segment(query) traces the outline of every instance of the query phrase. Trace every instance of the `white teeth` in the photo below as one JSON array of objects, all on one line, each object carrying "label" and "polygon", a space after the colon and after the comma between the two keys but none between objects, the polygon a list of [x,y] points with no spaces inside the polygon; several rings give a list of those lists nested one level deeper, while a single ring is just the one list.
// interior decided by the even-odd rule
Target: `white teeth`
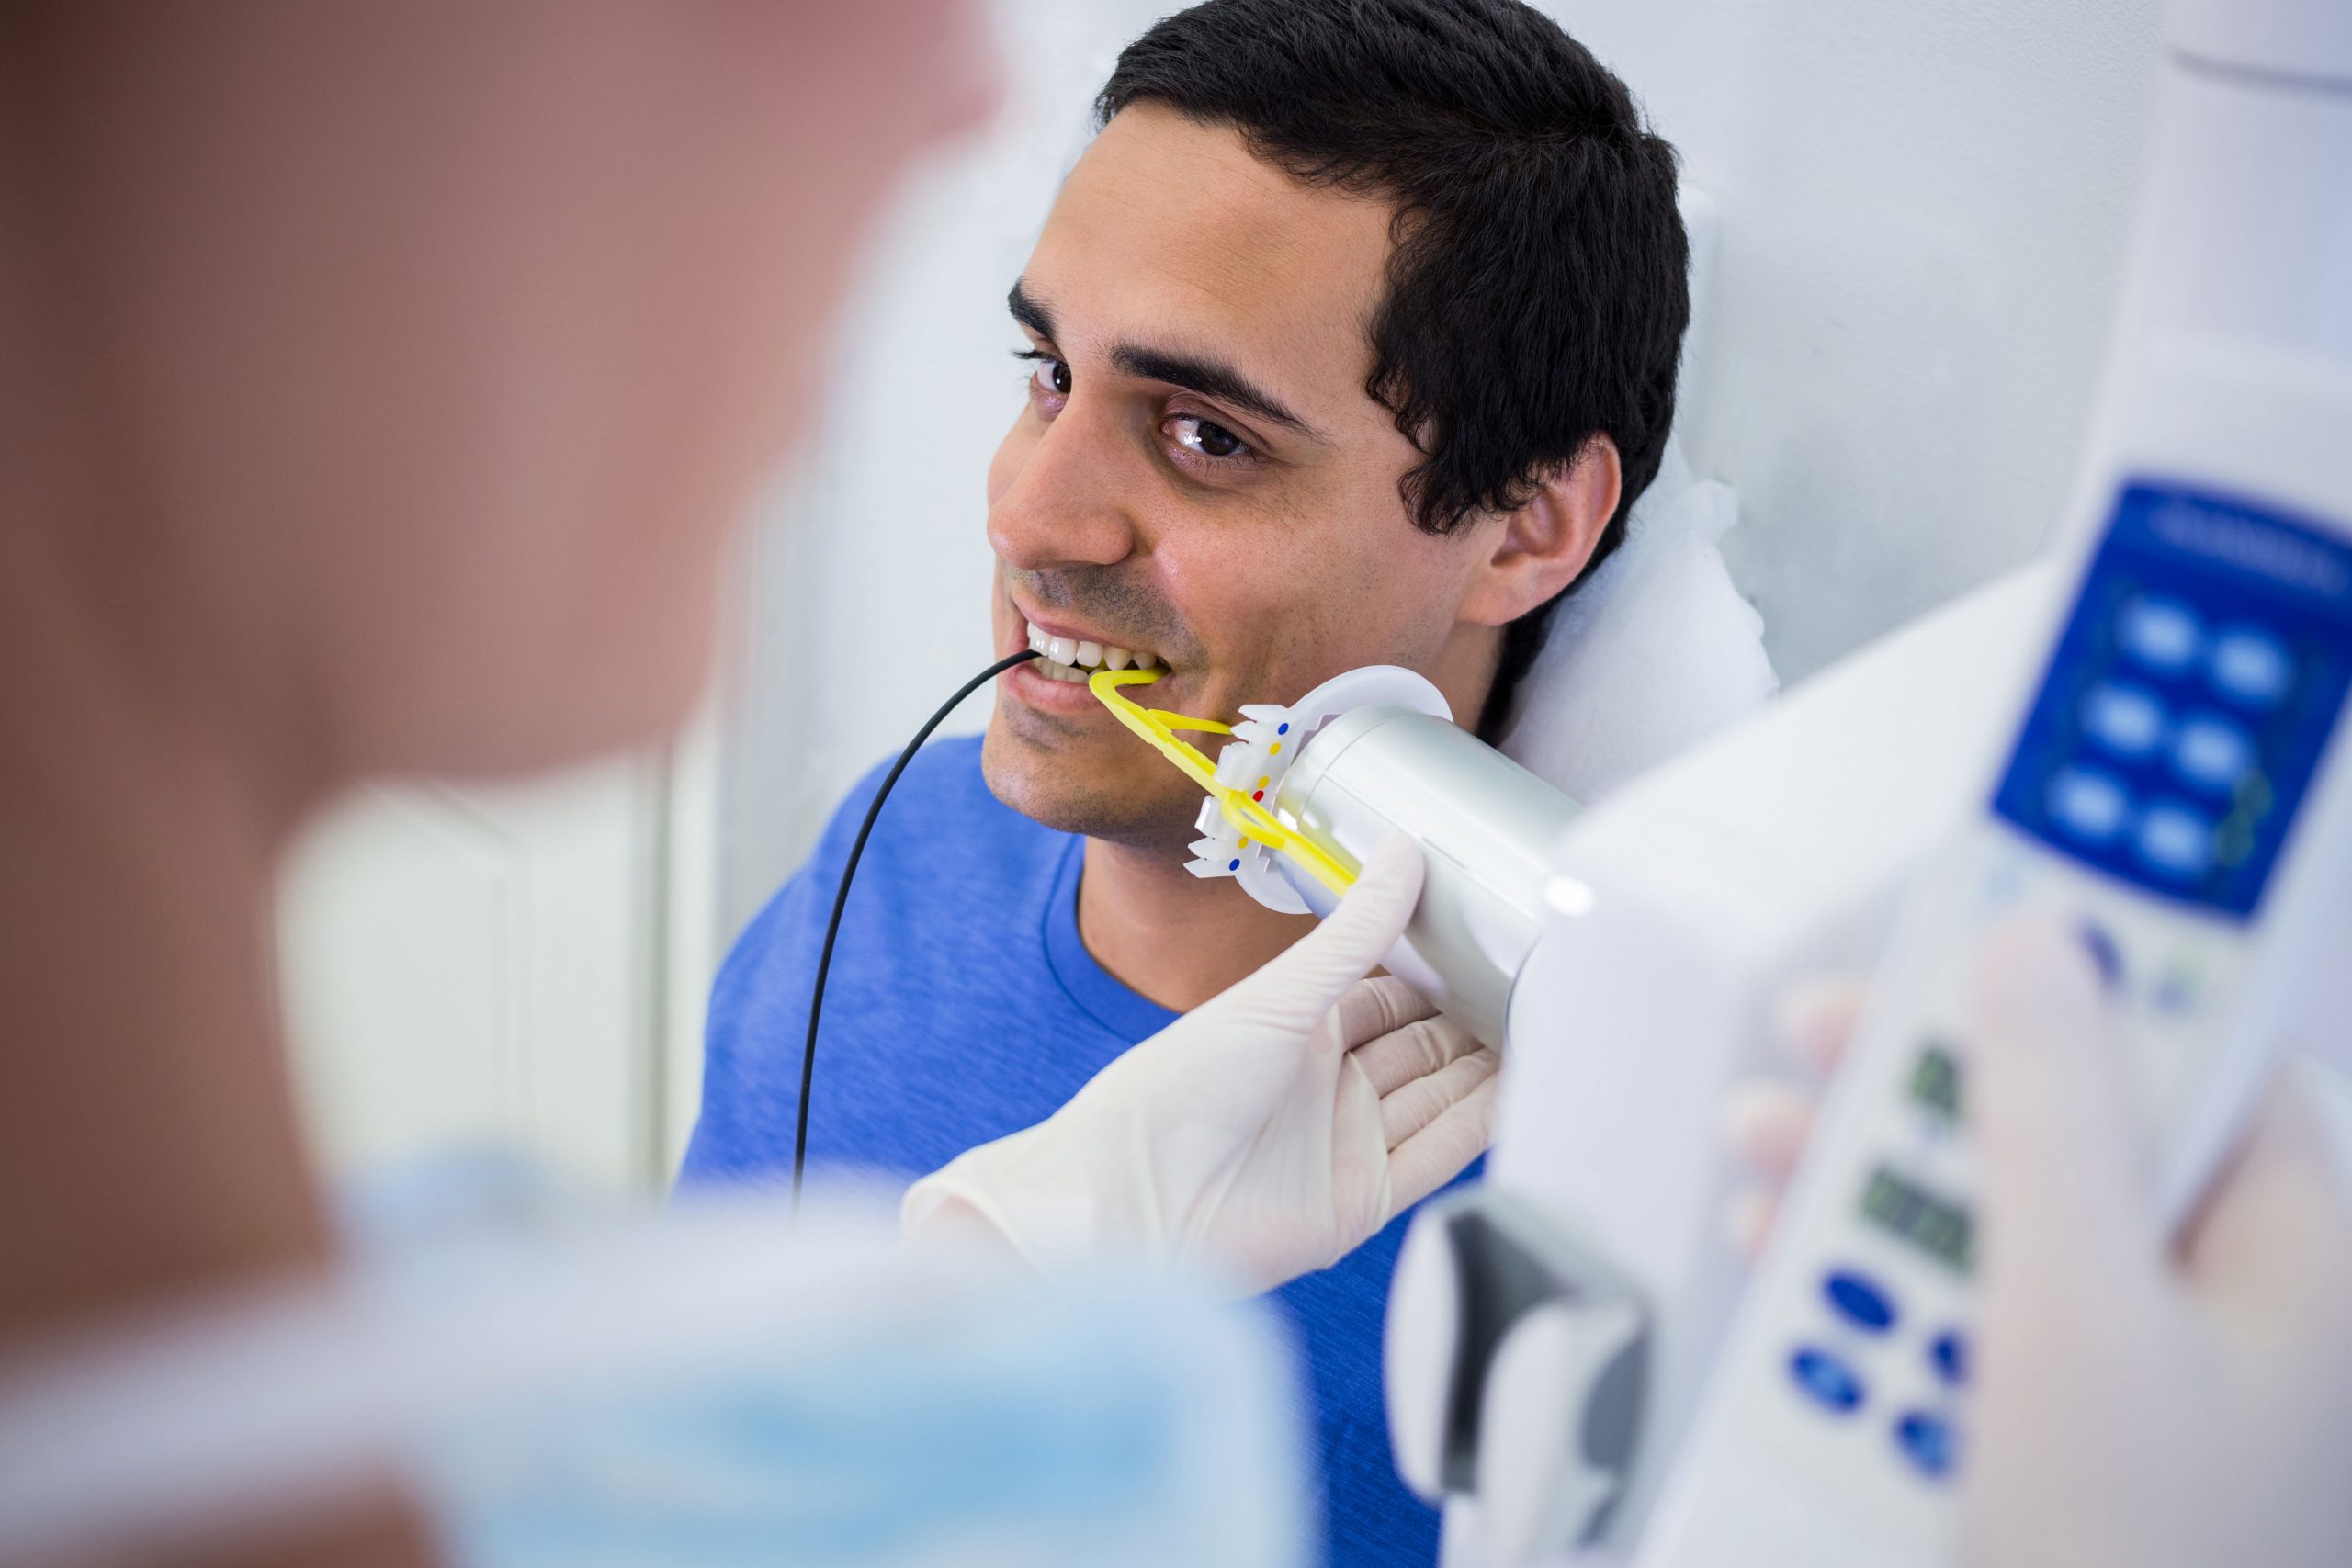
[{"label": "white teeth", "polygon": [[1085,641],[1053,636],[1033,622],[1026,624],[1029,649],[1042,655],[1038,668],[1051,677],[1083,683],[1096,668],[1151,670],[1159,662],[1149,653],[1114,647],[1095,641]]}]

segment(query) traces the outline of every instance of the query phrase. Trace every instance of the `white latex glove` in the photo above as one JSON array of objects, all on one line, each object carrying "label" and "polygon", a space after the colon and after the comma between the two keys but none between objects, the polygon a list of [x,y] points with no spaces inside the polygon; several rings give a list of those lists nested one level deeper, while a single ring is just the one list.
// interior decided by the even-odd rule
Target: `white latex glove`
[{"label": "white latex glove", "polygon": [[1494,1102],[1496,1057],[1396,977],[1364,980],[1399,938],[1421,891],[1420,855],[1402,837],[1387,840],[1364,862],[1358,883],[1319,927],[1262,969],[1119,1056],[1046,1122],[970,1151],[910,1188],[902,1205],[902,1229],[911,1237],[991,1234],[1041,1267],[1104,1248],[1146,1252],[1168,1263],[1204,1262],[1261,1290],[1332,1264],[1377,1232],[1393,1214],[1442,1186],[1487,1147]]},{"label": "white latex glove", "polygon": [[2276,1567],[2352,1564],[2352,1224],[2312,1106],[2289,1073],[2177,1257],[2151,1248],[2151,1159],[2133,1118],[2107,999],[2086,952],[2062,933],[2030,929],[2007,931],[1987,953],[1972,1066],[1986,1185],[1982,1396],[1964,1517],[1968,1562],[2003,1567],[2050,1562],[2097,1568],[2204,1568],[2234,1562]]},{"label": "white latex glove", "polygon": [[[2352,1496],[2344,1484],[2352,1441],[2352,1220],[2303,1067],[2291,1067],[2177,1252],[2149,1247],[2150,1154],[2133,1120],[2108,1001],[2088,955],[2064,930],[2033,924],[2003,931],[1986,948],[1970,1043],[1967,1097],[1985,1180],[1982,1302],[1962,1518],[1966,1562],[1987,1568],[2205,1568],[2235,1562],[2281,1568],[2352,1563]],[[1770,1187],[1792,1166],[1811,1121],[1804,1099],[1785,1086],[1749,1087],[1735,1099],[1732,1140]],[[1840,1050],[1857,1011],[1860,987],[1822,986],[1793,998],[1785,1032],[1799,1056],[1826,1065]],[[1770,1204],[1751,1202],[1735,1223],[1760,1241]]]}]

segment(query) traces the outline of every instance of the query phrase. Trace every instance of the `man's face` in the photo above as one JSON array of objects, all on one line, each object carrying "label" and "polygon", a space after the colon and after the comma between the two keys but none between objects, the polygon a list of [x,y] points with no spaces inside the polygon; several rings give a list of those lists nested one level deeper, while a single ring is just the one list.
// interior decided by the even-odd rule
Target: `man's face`
[{"label": "man's face", "polygon": [[[1382,296],[1392,208],[1384,201],[1306,187],[1248,152],[1239,135],[1148,104],[1123,110],[1101,133],[1065,184],[1015,293],[1012,310],[1035,353],[1025,401],[989,471],[989,534],[997,557],[993,625],[1000,655],[1030,647],[1032,626],[1068,642],[1151,654],[1166,668],[1157,684],[1127,691],[1149,706],[1231,722],[1242,703],[1293,701],[1329,676],[1367,663],[1396,663],[1435,674],[1484,628],[1458,628],[1456,616],[1489,528],[1479,523],[1442,539],[1413,526],[1398,482],[1420,456],[1363,388],[1374,361],[1366,330]],[[1002,678],[983,760],[999,798],[1053,828],[1135,842],[1180,844],[1190,837],[1200,791],[1114,719],[1081,682],[1058,679],[1041,659]]]}]

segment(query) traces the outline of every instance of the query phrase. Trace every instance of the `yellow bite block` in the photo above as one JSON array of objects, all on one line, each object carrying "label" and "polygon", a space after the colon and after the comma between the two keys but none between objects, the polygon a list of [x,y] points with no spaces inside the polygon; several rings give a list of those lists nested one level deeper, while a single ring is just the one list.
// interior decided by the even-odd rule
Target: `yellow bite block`
[{"label": "yellow bite block", "polygon": [[1147,741],[1216,801],[1230,824],[1290,859],[1338,896],[1346,894],[1355,877],[1329,853],[1281,822],[1274,815],[1243,791],[1218,783],[1214,764],[1193,746],[1176,738],[1178,729],[1230,735],[1230,725],[1142,706],[1120,692],[1121,687],[1157,682],[1159,671],[1098,671],[1089,678],[1090,690],[1121,723]]}]

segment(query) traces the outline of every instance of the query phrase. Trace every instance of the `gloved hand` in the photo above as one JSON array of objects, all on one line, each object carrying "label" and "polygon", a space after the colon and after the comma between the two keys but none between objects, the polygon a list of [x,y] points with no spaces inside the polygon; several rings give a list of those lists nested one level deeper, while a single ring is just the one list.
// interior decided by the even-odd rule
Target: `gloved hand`
[{"label": "gloved hand", "polygon": [[[2072,1568],[2206,1568],[2220,1562],[2335,1566],[2352,1562],[2352,1497],[2343,1486],[2343,1455],[2352,1451],[2352,1210],[2317,1111],[2315,1069],[2293,1066],[2176,1252],[2148,1247],[2151,1177],[2106,996],[2085,950],[2064,929],[2037,923],[2002,931],[1984,953],[1968,1061],[1970,1112],[1984,1168],[1983,1302],[1963,1518],[1966,1562],[1989,1568],[2063,1562]],[[1746,1093],[1735,1113],[1736,1140],[1767,1177],[1792,1163],[1808,1115],[1785,1089]],[[1854,1018],[1853,991],[1815,990],[1796,1010],[1795,1039],[1817,1059],[1834,1054]]]},{"label": "gloved hand", "polygon": [[2344,1484],[2352,1441],[2352,1219],[2313,1106],[2290,1070],[2176,1258],[2148,1246],[2152,1183],[2105,995],[2082,947],[2058,932],[2007,931],[1987,953],[1973,1065],[1986,1184],[1982,1406],[1965,1520],[1969,1561],[1984,1564],[2065,1563],[2098,1568],[2202,1568],[2220,1562],[2338,1566],[2352,1562],[2352,1496]]},{"label": "gloved hand", "polygon": [[1336,1262],[1406,1208],[1455,1176],[1487,1145],[1494,1100],[1497,1057],[1396,977],[1363,980],[1399,938],[1421,891],[1423,863],[1408,840],[1392,838],[1367,858],[1356,885],[1321,925],[1262,969],[1125,1053],[1045,1122],[970,1151],[912,1187],[902,1203],[902,1228],[911,1238],[978,1232],[1000,1238],[1035,1264],[1046,1265],[1104,1248],[1144,1251],[1166,1262],[1205,1262],[1261,1290]]}]

